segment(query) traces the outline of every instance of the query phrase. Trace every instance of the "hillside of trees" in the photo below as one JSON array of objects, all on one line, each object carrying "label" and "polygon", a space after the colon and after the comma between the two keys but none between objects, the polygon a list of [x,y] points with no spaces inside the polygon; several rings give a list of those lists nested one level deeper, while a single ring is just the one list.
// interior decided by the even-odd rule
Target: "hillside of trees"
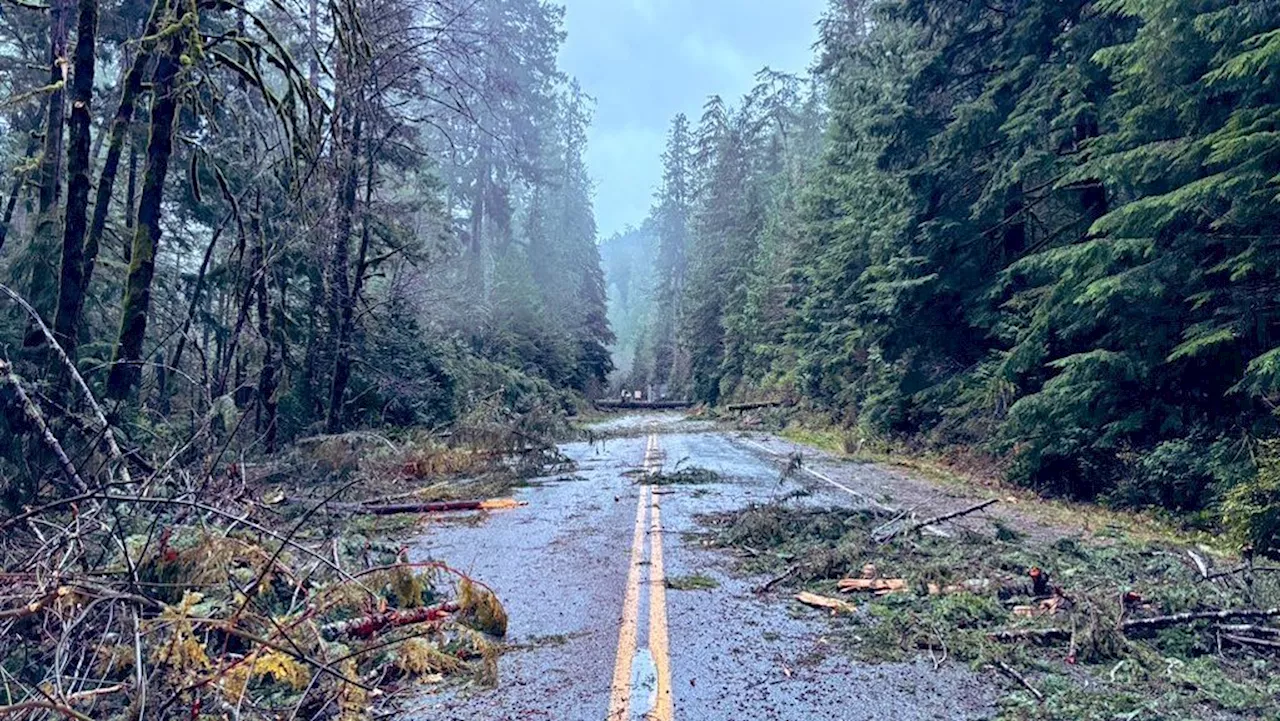
[{"label": "hillside of trees", "polygon": [[134,443],[168,447],[194,435],[198,449],[228,443],[247,453],[270,451],[297,437],[366,426],[445,426],[495,396],[518,414],[539,405],[564,408],[602,386],[610,369],[605,293],[584,154],[592,101],[556,66],[564,9],[542,0],[351,0],[297,5],[165,0],[57,0],[0,5],[0,161],[8,171],[0,193],[0,349],[4,356],[0,468],[10,509],[43,496],[43,480],[59,462],[43,452],[42,426],[53,428],[75,459],[92,452],[103,429],[84,419],[85,397],[72,389],[74,371],[105,404],[106,419]]},{"label": "hillside of trees", "polygon": [[701,120],[674,119],[664,160],[667,172],[654,204],[653,308],[627,382],[665,384],[704,403],[780,395],[797,400],[862,435],[933,448],[974,447],[1002,460],[1010,478],[1045,490],[1195,513],[1228,497],[1228,507],[1250,506],[1256,468],[1276,430],[1280,383],[1280,186],[1280,7],[1261,0],[832,0],[811,80],[763,72],[757,88],[734,106],[712,97]]}]

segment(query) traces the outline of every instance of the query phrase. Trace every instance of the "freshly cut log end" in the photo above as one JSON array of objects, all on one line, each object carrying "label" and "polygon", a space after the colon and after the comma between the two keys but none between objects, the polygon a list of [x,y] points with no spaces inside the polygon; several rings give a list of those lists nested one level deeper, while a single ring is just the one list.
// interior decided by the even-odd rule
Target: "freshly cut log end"
[{"label": "freshly cut log end", "polygon": [[795,600],[805,605],[812,607],[830,610],[833,614],[846,613],[852,613],[856,610],[856,606],[843,600],[824,596],[808,592],[801,592],[795,596]]}]

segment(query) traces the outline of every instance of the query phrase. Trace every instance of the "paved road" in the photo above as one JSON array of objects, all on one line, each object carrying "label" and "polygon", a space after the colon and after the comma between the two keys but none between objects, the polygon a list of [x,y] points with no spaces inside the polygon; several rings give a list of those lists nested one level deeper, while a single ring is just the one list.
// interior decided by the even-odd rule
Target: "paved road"
[{"label": "paved road", "polygon": [[[527,507],[491,515],[479,524],[442,524],[430,529],[413,551],[417,559],[442,558],[494,586],[509,610],[511,649],[500,659],[498,688],[438,692],[415,703],[407,718],[460,720],[652,721],[828,721],[986,718],[994,693],[965,670],[946,666],[936,672],[931,662],[869,666],[852,662],[828,640],[829,622],[815,613],[795,608],[785,596],[756,597],[750,589],[760,581],[733,575],[729,556],[700,544],[698,516],[767,501],[803,486],[813,492],[802,501],[829,507],[885,502],[905,481],[891,472],[807,454],[805,474],[780,483],[780,464],[794,446],[769,436],[718,432],[664,415],[616,421],[637,431],[636,436],[562,447],[579,465],[572,477],[547,479],[519,492]],[[679,462],[719,471],[724,482],[706,486],[649,487],[637,481],[636,469],[674,468]],[[720,584],[711,590],[675,590],[666,581],[694,574],[710,576]]]}]

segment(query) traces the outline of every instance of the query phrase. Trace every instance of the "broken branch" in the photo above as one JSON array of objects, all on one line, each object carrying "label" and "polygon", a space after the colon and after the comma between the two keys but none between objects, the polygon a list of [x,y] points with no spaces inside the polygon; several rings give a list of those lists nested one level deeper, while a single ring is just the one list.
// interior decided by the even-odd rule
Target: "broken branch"
[{"label": "broken branch", "polygon": [[489,511],[514,509],[528,504],[512,499],[491,499],[485,500],[445,501],[439,502],[378,505],[361,505],[339,506],[340,510],[354,513],[372,515],[390,515],[420,513],[439,513],[469,511]]},{"label": "broken branch", "polygon": [[901,531],[891,532],[882,539],[888,541],[898,535],[909,535],[929,527],[976,513],[998,503],[1000,499],[991,499],[960,511],[940,515],[912,525]]},{"label": "broken branch", "polygon": [[456,603],[447,603],[436,606],[417,609],[391,611],[329,624],[321,628],[322,635],[330,640],[348,636],[361,639],[369,639],[384,630],[422,623],[439,621],[458,611],[459,607]]}]

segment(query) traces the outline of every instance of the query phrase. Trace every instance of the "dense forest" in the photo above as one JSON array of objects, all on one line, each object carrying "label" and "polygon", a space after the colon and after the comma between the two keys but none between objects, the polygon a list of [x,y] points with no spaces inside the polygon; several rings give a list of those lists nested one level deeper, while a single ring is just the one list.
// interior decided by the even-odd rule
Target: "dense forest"
[{"label": "dense forest", "polygon": [[56,0],[50,4],[6,3],[0,9],[0,158],[11,171],[3,189],[0,264],[5,291],[0,340],[7,356],[0,468],[10,509],[39,496],[45,462],[38,427],[47,423],[74,437],[63,444],[90,449],[102,428],[80,423],[85,399],[66,390],[77,372],[93,393],[109,400],[107,419],[131,438],[171,443],[210,425],[215,445],[230,436],[241,450],[268,451],[297,436],[375,425],[446,425],[496,393],[508,407],[562,406],[602,385],[610,369],[606,345],[611,342],[584,152],[592,101],[556,67],[564,10],[541,0],[304,3],[296,7],[276,3]]},{"label": "dense forest", "polygon": [[1229,496],[1228,508],[1247,508],[1274,483],[1270,473],[1249,484],[1276,430],[1280,382],[1280,245],[1278,239],[1280,8],[1263,0],[835,0],[821,25],[821,43],[811,79],[762,72],[758,87],[733,107],[713,96],[700,120],[673,119],[664,158],[665,176],[653,205],[647,307],[632,314],[647,317],[620,363],[632,384],[653,383],[702,402],[779,397],[795,400],[853,429],[860,439],[906,442],[918,447],[983,449],[1020,482],[1071,495],[1198,512]]},{"label": "dense forest", "polygon": [[611,372],[605,286],[584,152],[594,102],[558,66],[565,10],[545,0],[351,0],[296,2],[221,0],[5,0],[0,3],[0,484],[0,562],[6,582],[0,612],[0,716],[21,718],[368,718],[404,680],[446,675],[490,679],[507,618],[495,593],[439,560],[412,560],[381,523],[381,502],[417,500],[423,510],[504,506],[507,483],[563,462],[550,437]]}]

